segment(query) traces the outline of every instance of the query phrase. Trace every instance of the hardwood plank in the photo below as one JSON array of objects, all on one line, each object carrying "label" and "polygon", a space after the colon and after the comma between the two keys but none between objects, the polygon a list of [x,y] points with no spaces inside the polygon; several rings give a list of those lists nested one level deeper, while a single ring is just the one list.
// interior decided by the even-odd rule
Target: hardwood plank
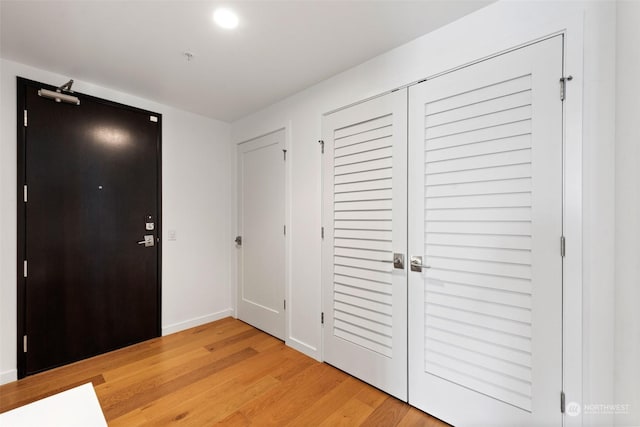
[{"label": "hardwood plank", "polygon": [[240,360],[254,356],[258,354],[254,349],[247,348],[218,361],[201,367],[177,377],[167,382],[158,384],[155,379],[145,382],[141,386],[135,385],[124,393],[126,399],[121,399],[120,396],[112,402],[106,403],[103,409],[106,416],[115,418],[136,408],[137,407],[144,406],[164,396],[174,392],[191,384],[201,378],[210,376],[236,363]]},{"label": "hardwood plank", "polygon": [[415,408],[411,407],[407,413],[396,427],[440,427],[446,425],[446,424],[439,420]]},{"label": "hardwood plank", "polygon": [[308,406],[318,398],[316,397],[331,390],[346,379],[346,374],[322,364],[315,364],[283,382],[269,393],[248,403],[238,410],[249,419],[255,422],[259,420],[261,425],[281,425],[298,414],[300,409]]},{"label": "hardwood plank", "polygon": [[372,387],[364,387],[358,393],[355,397],[357,399],[373,408],[380,406],[388,396],[387,394],[376,388]]},{"label": "hardwood plank", "polygon": [[363,387],[363,383],[352,377],[347,377],[344,381],[328,393],[322,396],[311,405],[300,412],[299,415],[292,419],[287,425],[294,426],[308,426],[319,425],[330,417],[332,413],[336,413],[341,408]]},{"label": "hardwood plank", "polygon": [[344,427],[360,425],[375,410],[358,399],[350,399],[337,410],[330,414],[330,416],[319,425],[323,427],[346,426]]},{"label": "hardwood plank", "polygon": [[[250,359],[239,363],[215,376],[215,384],[208,377],[189,386],[189,397],[182,394],[169,395],[155,401],[124,418],[122,425],[130,425],[134,423],[125,420],[137,418],[141,415],[152,424],[160,425],[170,423],[175,416],[186,413],[182,418],[185,423],[193,419],[200,419],[208,416],[213,421],[223,418],[238,408],[248,400],[245,396],[237,397],[242,393],[248,395],[255,392],[255,388],[260,386],[265,381],[271,384],[280,383],[268,374],[283,365],[282,348],[274,348],[270,351],[262,353],[259,360]],[[202,415],[203,411],[206,415]]]},{"label": "hardwood plank", "polygon": [[209,351],[213,352],[224,348],[236,343],[243,341],[247,339],[261,334],[261,331],[254,329],[250,329],[246,331],[239,334],[234,335],[215,342],[204,347]]},{"label": "hardwood plank", "polygon": [[222,425],[226,427],[244,427],[252,425],[251,421],[247,418],[243,414],[239,412],[235,412],[232,416],[228,417],[223,421],[217,423],[214,425]]},{"label": "hardwood plank", "polygon": [[409,405],[392,397],[388,397],[364,421],[360,426],[396,426],[407,413],[410,407]]},{"label": "hardwood plank", "polygon": [[219,321],[142,343],[35,375],[0,387],[0,413],[87,382],[92,382],[109,426],[202,426],[215,424],[229,426],[269,425],[310,426],[354,426],[361,425],[447,427],[443,423],[334,368],[306,356],[287,346],[281,341],[235,319],[226,318]]}]

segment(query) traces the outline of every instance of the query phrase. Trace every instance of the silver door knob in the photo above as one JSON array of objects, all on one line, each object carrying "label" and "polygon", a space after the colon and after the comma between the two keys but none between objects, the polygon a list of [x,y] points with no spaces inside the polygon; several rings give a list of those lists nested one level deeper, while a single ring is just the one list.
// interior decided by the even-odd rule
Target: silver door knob
[{"label": "silver door knob", "polygon": [[427,269],[431,268],[430,266],[422,264],[422,256],[412,256],[410,260],[410,267],[411,271],[419,272],[423,272],[422,271],[423,268]]}]

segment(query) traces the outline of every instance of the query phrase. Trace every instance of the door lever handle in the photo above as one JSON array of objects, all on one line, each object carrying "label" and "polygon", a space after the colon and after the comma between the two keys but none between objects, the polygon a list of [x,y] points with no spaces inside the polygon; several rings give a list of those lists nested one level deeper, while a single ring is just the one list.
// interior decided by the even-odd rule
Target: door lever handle
[{"label": "door lever handle", "polygon": [[422,271],[423,268],[427,269],[431,268],[430,266],[422,264],[422,257],[420,256],[412,256],[410,260],[410,267],[411,271],[419,272],[423,272]]},{"label": "door lever handle", "polygon": [[381,260],[381,262],[385,263],[389,263],[393,264],[395,270],[396,269],[404,269],[404,254],[397,253],[393,253],[393,260]]},{"label": "door lever handle", "polygon": [[144,245],[145,247],[149,247],[154,246],[155,242],[154,241],[154,235],[144,235],[144,240],[140,241],[137,242],[138,245]]}]

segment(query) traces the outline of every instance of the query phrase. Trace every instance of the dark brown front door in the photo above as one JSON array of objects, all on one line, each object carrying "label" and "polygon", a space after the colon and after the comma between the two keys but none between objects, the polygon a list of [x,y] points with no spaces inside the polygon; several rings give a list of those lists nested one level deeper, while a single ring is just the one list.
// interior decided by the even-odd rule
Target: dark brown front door
[{"label": "dark brown front door", "polygon": [[[56,102],[38,95],[38,89],[51,87],[18,78],[18,106],[21,119],[24,108],[27,119],[18,135],[18,186],[20,190],[18,216],[18,253],[19,267],[18,295],[19,376],[24,376],[158,336],[160,331],[160,252],[159,248],[160,212],[160,151],[161,115],[78,94],[80,105]],[[153,247],[139,244],[146,235],[152,235]],[[22,185],[26,185],[26,202],[22,200]]]}]

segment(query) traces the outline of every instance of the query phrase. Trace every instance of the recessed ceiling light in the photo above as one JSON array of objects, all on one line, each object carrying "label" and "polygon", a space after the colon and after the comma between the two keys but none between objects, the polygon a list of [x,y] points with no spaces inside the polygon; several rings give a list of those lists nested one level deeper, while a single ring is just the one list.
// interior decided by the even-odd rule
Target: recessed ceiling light
[{"label": "recessed ceiling light", "polygon": [[227,29],[232,29],[237,27],[239,22],[238,17],[233,11],[223,8],[219,8],[214,13],[214,21],[221,27]]}]

